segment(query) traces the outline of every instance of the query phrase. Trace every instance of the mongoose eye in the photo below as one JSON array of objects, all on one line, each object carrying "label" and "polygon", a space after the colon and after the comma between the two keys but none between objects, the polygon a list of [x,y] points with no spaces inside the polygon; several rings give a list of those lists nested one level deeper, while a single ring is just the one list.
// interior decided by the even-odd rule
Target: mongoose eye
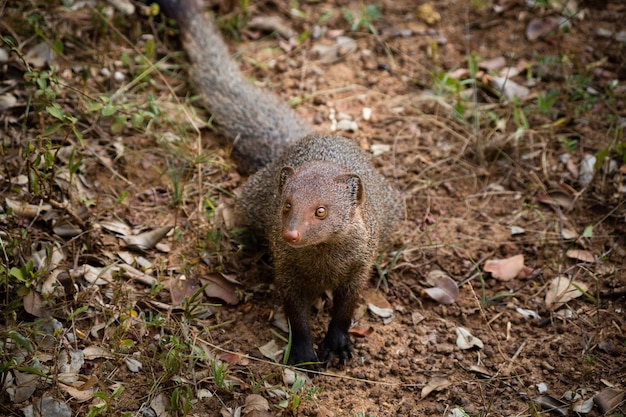
[{"label": "mongoose eye", "polygon": [[283,211],[284,213],[288,213],[289,212],[291,208],[291,204],[289,203],[285,203],[283,207]]},{"label": "mongoose eye", "polygon": [[326,209],[323,207],[318,207],[315,212],[315,216],[320,219],[325,217],[327,213]]}]

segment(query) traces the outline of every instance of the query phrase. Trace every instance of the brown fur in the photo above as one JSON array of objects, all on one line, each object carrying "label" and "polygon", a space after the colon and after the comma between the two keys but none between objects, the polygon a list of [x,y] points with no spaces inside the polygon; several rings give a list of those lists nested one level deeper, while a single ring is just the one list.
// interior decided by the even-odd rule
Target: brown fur
[{"label": "brown fur", "polygon": [[211,20],[203,16],[196,0],[160,0],[161,7],[178,21],[184,45],[192,62],[191,76],[225,135],[231,142],[238,161],[253,172],[260,168],[243,186],[238,201],[238,215],[242,223],[247,225],[270,244],[276,273],[276,284],[281,294],[292,331],[293,343],[289,360],[292,364],[318,361],[311,338],[309,311],[314,300],[328,290],[333,291],[333,312],[328,331],[320,347],[320,360],[329,361],[336,357],[346,361],[351,355],[351,345],[347,333],[362,284],[370,275],[377,255],[403,215],[403,204],[400,196],[373,167],[368,154],[352,141],[342,137],[310,133],[311,129],[274,95],[254,87],[243,78]]}]

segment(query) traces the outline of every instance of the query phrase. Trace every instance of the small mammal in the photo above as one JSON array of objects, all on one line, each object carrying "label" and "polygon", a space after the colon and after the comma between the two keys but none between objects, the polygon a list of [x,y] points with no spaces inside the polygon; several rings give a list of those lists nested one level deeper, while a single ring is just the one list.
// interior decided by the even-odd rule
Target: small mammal
[{"label": "small mammal", "polygon": [[[284,103],[271,93],[257,88],[244,79],[211,19],[205,17],[199,0],[156,0],[166,14],[176,20],[180,29],[183,44],[191,62],[191,77],[218,125],[233,147],[233,157],[242,171],[253,173],[242,187],[237,210],[240,221],[269,242],[276,274],[275,283],[281,295],[292,332],[292,345],[288,362],[293,364],[350,359],[352,348],[348,333],[361,285],[370,275],[377,255],[396,228],[403,215],[403,203],[399,194],[372,165],[368,154],[350,139],[316,133]],[[333,290],[332,318],[317,355],[314,349],[311,334],[309,311],[313,301],[327,290]]]}]

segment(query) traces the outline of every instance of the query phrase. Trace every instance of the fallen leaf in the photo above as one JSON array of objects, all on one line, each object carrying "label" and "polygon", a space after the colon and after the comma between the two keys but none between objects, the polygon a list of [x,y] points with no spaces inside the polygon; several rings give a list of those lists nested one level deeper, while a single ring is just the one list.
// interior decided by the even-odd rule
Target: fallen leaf
[{"label": "fallen leaf", "polygon": [[550,17],[541,19],[539,18],[532,19],[529,23],[526,29],[526,36],[529,41],[533,42],[543,36],[548,34],[558,26],[558,20]]},{"label": "fallen leaf", "polygon": [[427,384],[427,385],[422,388],[421,395],[422,399],[429,395],[432,391],[439,391],[444,389],[451,385],[451,383],[446,377],[434,376]]},{"label": "fallen leaf", "polygon": [[111,352],[100,346],[94,345],[83,349],[83,355],[85,360],[90,360],[102,358],[111,359],[115,357]]},{"label": "fallen leaf", "polygon": [[583,283],[579,282],[570,281],[570,279],[564,276],[553,278],[548,288],[545,299],[546,308],[553,310],[557,310],[566,303],[582,295],[582,293],[587,291],[587,285]]},{"label": "fallen leaf", "polygon": [[388,318],[394,315],[393,309],[382,293],[380,291],[372,290],[364,292],[363,296],[367,304],[368,310],[373,314],[380,317],[384,318]]},{"label": "fallen leaf", "polygon": [[170,291],[171,303],[173,307],[182,307],[184,300],[191,297],[198,292],[201,286],[199,280],[195,278],[188,278],[184,275],[180,275],[171,279],[169,283]]},{"label": "fallen leaf", "polygon": [[478,64],[478,68],[485,70],[489,70],[491,71],[496,70],[502,68],[506,65],[506,61],[504,57],[502,56],[498,56],[489,60],[483,61],[479,63]]},{"label": "fallen leaf", "polygon": [[69,395],[74,399],[79,402],[84,402],[88,401],[92,399],[95,392],[96,387],[94,385],[90,388],[84,390],[70,385],[67,385],[63,383],[58,384],[59,389]]},{"label": "fallen leaf", "polygon": [[574,198],[571,194],[558,190],[553,191],[549,191],[547,195],[541,194],[536,194],[536,200],[540,203],[549,205],[558,206],[566,210],[571,210],[574,206]]},{"label": "fallen leaf", "polygon": [[121,238],[125,243],[127,248],[131,249],[136,250],[146,251],[154,248],[156,244],[166,236],[172,228],[172,226],[167,226],[156,229],[142,233],[138,235],[128,236],[121,236]]},{"label": "fallen leaf", "polygon": [[133,358],[129,357],[128,356],[125,360],[126,365],[129,371],[133,373],[137,373],[141,370],[143,366],[141,362]]},{"label": "fallen leaf", "polygon": [[286,39],[292,38],[295,34],[293,30],[278,16],[257,16],[249,20],[247,27],[252,30],[257,30],[262,32],[271,33],[277,33],[282,37]]},{"label": "fallen leaf", "polygon": [[274,317],[272,321],[272,325],[273,325],[286,333],[290,332],[289,331],[289,325],[285,314],[283,310],[278,310],[274,315]]},{"label": "fallen leaf", "polygon": [[234,305],[238,304],[240,300],[237,294],[236,288],[230,281],[220,274],[211,274],[200,278],[202,285],[206,285],[204,292],[208,297],[220,299],[230,305]]},{"label": "fallen leaf", "polygon": [[566,252],[566,256],[570,258],[579,260],[583,262],[591,263],[595,263],[595,258],[589,251],[585,250],[573,249],[571,249]]},{"label": "fallen leaf", "polygon": [[527,309],[517,308],[516,307],[516,311],[525,318],[530,319],[528,318],[535,319],[539,319],[541,318],[539,314],[536,311]]},{"label": "fallen leaf", "polygon": [[222,355],[218,358],[222,361],[227,362],[232,365],[237,365],[241,363],[243,358],[241,355],[237,354],[226,353]]},{"label": "fallen leaf", "polygon": [[416,311],[415,311],[411,313],[411,320],[413,325],[416,325],[423,321],[425,318],[420,312]]},{"label": "fallen leaf", "polygon": [[52,210],[52,206],[48,204],[43,204],[35,205],[26,203],[22,203],[18,201],[7,198],[5,198],[7,208],[11,209],[15,215],[30,218],[34,218],[43,212],[50,211]]},{"label": "fallen leaf", "polygon": [[393,309],[389,308],[382,308],[377,306],[373,304],[368,304],[368,308],[371,313],[382,318],[388,318],[393,317],[394,313],[393,314]]},{"label": "fallen leaf", "polygon": [[436,276],[432,288],[427,288],[423,291],[436,301],[442,304],[453,304],[457,299],[459,291],[458,292],[458,287],[455,281],[442,271],[434,270],[428,274],[427,282],[431,282],[433,280],[430,274]]},{"label": "fallen leaf", "polygon": [[17,99],[16,98],[13,94],[9,93],[5,93],[5,94],[0,95],[0,112],[3,112],[8,109],[15,107],[17,103]]},{"label": "fallen leaf", "polygon": [[516,98],[524,100],[530,93],[530,90],[526,87],[519,84],[506,77],[495,76],[489,78],[490,84],[496,89],[500,91],[505,98],[509,99]]},{"label": "fallen leaf", "polygon": [[554,398],[550,396],[538,396],[532,400],[543,409],[552,411],[557,412],[566,417],[569,413],[569,408],[568,404],[560,400]]},{"label": "fallen leaf", "polygon": [[16,370],[12,370],[15,377],[15,385],[5,388],[12,402],[19,403],[26,401],[31,397],[37,387],[39,379],[37,375]]},{"label": "fallen leaf", "polygon": [[51,47],[49,43],[44,41],[36,45],[32,48],[28,50],[24,57],[25,60],[37,68],[41,68],[54,59],[55,54]]},{"label": "fallen leaf", "polygon": [[267,358],[276,361],[282,355],[283,349],[278,346],[274,340],[272,340],[257,349]]},{"label": "fallen leaf", "polygon": [[311,385],[311,380],[306,374],[302,372],[298,372],[291,368],[283,368],[283,381],[286,385],[291,386],[295,383],[297,379],[300,380],[304,380],[306,385]]},{"label": "fallen leaf", "polygon": [[249,415],[253,411],[267,411],[270,409],[269,402],[262,396],[258,394],[251,394],[246,397],[245,402],[244,411],[244,415]]},{"label": "fallen leaf", "polygon": [[493,277],[502,281],[508,281],[518,276],[524,267],[524,256],[521,254],[515,256],[503,259],[499,259],[487,260],[484,267],[484,272],[490,272]]},{"label": "fallen leaf", "polygon": [[322,405],[320,405],[316,414],[316,417],[334,417],[335,415],[336,414],[324,406]]},{"label": "fallen leaf", "polygon": [[482,340],[474,336],[466,329],[462,327],[457,327],[456,332],[457,336],[456,343],[459,348],[463,350],[467,350],[476,347],[482,349],[484,346]]},{"label": "fallen leaf", "polygon": [[594,178],[595,170],[594,168],[597,160],[595,156],[590,154],[584,154],[580,166],[578,179],[581,184],[585,186],[590,184]]},{"label": "fallen leaf", "polygon": [[41,318],[45,316],[45,311],[43,307],[44,300],[43,300],[42,296],[31,288],[28,294],[24,297],[23,302],[23,306],[25,311],[30,314],[36,317]]},{"label": "fallen leaf", "polygon": [[484,365],[471,365],[469,370],[475,373],[484,378],[489,378],[493,377],[493,373],[487,369]]},{"label": "fallen leaf", "polygon": [[366,337],[370,335],[374,332],[374,330],[373,326],[371,326],[367,328],[350,328],[348,331],[349,334],[360,337]]},{"label": "fallen leaf", "polygon": [[607,388],[599,393],[594,397],[594,401],[602,411],[602,414],[607,414],[614,408],[621,403],[625,396],[625,391],[619,389],[613,388]]}]

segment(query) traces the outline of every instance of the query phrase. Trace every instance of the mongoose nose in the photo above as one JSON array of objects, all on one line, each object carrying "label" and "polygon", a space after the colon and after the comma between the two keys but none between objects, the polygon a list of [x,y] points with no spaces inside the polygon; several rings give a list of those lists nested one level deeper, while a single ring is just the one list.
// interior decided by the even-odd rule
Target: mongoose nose
[{"label": "mongoose nose", "polygon": [[290,243],[297,243],[300,239],[300,234],[298,230],[293,230],[285,229],[283,232],[282,236],[284,240]]}]

